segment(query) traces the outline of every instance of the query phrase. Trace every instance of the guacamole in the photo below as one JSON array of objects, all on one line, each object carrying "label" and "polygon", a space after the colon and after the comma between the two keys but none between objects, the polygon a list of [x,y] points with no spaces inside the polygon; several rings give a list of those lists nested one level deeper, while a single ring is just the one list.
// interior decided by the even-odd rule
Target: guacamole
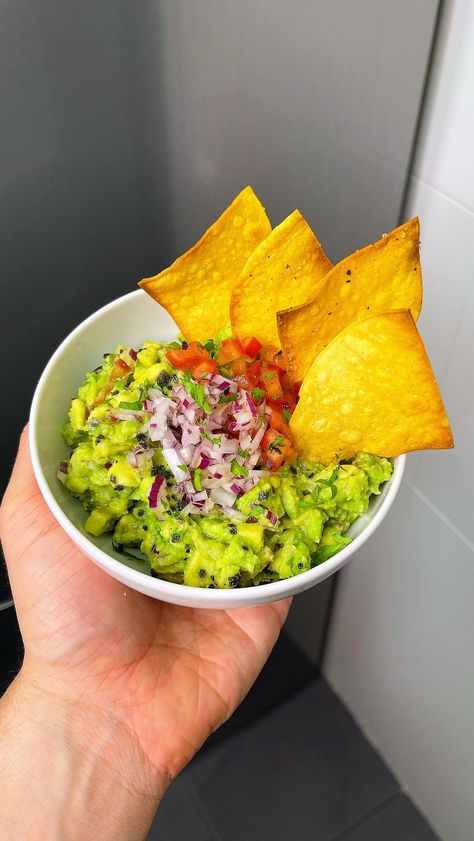
[{"label": "guacamole", "polygon": [[204,345],[175,342],[169,344],[145,341],[139,351],[121,346],[104,355],[102,363],[87,376],[70,404],[69,419],[61,432],[72,451],[67,462],[61,462],[57,476],[88,512],[84,530],[95,537],[108,532],[115,548],[142,558],[151,574],[166,580],[197,587],[228,588],[257,585],[297,575],[328,559],[351,541],[345,534],[350,525],[367,510],[371,495],[380,493],[381,485],[391,477],[392,465],[387,459],[361,452],[350,463],[312,464],[299,460],[292,450],[288,423],[293,405],[276,355],[265,358],[264,349],[251,358],[230,343],[236,341],[228,337],[222,343],[211,340]]}]

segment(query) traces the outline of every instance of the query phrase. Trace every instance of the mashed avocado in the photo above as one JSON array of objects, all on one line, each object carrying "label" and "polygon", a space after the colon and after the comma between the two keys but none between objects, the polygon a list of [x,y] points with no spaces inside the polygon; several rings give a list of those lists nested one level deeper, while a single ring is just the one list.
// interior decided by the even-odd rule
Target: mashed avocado
[{"label": "mashed avocado", "polygon": [[[272,472],[262,469],[262,478],[248,491],[237,496],[235,518],[228,516],[217,506],[203,515],[184,513],[185,504],[160,442],[151,440],[147,402],[150,392],[169,397],[173,384],[187,382],[164,356],[171,345],[147,341],[138,352],[119,346],[114,353],[105,354],[103,364],[88,374],[71,404],[63,435],[71,450],[69,461],[61,465],[59,475],[68,490],[79,499],[88,513],[84,528],[94,537],[110,531],[115,548],[140,552],[154,576],[191,586],[229,588],[261,584],[299,574],[330,558],[351,540],[343,536],[351,524],[366,511],[371,495],[380,493],[380,485],[391,477],[393,467],[387,459],[361,452],[351,463],[335,463],[325,467],[296,460]],[[151,507],[151,490],[158,476],[163,479],[160,508]],[[236,458],[231,471],[240,481],[248,472]],[[193,469],[194,492],[202,491],[202,469]],[[199,406],[207,405],[199,386],[192,392]],[[206,430],[206,415],[199,422],[208,440],[213,440]],[[217,401],[225,405],[233,395],[225,395]],[[177,467],[186,471],[186,464]]]}]

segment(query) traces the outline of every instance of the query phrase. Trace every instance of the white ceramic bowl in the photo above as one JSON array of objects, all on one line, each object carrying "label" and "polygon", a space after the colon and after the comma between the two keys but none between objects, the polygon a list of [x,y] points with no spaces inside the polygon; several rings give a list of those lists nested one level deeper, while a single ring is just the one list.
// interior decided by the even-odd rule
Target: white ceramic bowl
[{"label": "white ceramic bowl", "polygon": [[64,340],[47,365],[35,391],[30,416],[30,442],[33,465],[37,481],[50,510],[73,541],[93,562],[124,584],[157,599],[192,607],[215,608],[233,608],[273,601],[298,593],[320,582],[342,567],[365,542],[380,524],[390,508],[398,491],[405,465],[405,455],[394,459],[394,473],[391,481],[385,485],[381,494],[373,499],[367,512],[348,531],[353,541],[332,558],[311,570],[292,578],[257,587],[229,590],[209,590],[171,583],[151,577],[138,560],[130,559],[113,550],[110,534],[94,539],[84,531],[85,513],[79,501],[71,496],[57,478],[58,463],[68,457],[68,449],[60,434],[60,428],[66,419],[69,401],[83,380],[85,373],[99,365],[103,353],[114,350],[119,343],[137,347],[147,338],[154,340],[173,340],[178,331],[170,316],[143,291],[137,290],[108,304],[83,322]]}]

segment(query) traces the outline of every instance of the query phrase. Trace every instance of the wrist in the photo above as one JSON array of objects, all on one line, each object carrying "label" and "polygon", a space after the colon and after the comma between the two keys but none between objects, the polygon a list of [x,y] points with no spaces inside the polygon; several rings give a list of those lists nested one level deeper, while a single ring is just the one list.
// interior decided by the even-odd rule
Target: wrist
[{"label": "wrist", "polygon": [[[6,791],[2,781],[2,800],[4,805],[0,811],[0,837],[22,837],[61,840],[101,837],[101,841],[144,838],[160,800],[170,780],[166,770],[151,768],[133,734],[122,721],[108,711],[89,705],[75,703],[45,688],[44,674],[39,681],[37,669],[26,664],[0,703],[0,739],[2,750],[0,777],[6,781]],[[25,832],[21,832],[21,821],[25,821]],[[27,801],[28,807],[25,815],[24,805]]]}]

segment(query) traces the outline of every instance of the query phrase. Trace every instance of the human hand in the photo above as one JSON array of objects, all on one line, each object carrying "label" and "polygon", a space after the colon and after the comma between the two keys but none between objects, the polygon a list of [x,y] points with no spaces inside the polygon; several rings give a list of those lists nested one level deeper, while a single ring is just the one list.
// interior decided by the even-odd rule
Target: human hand
[{"label": "human hand", "polygon": [[25,430],[11,481],[1,509],[1,534],[25,649],[24,666],[6,698],[9,721],[21,707],[41,726],[31,707],[39,711],[54,740],[67,720],[69,736],[83,760],[88,755],[92,765],[109,775],[119,789],[133,791],[147,813],[148,823],[168,782],[184,767],[207,737],[230,716],[250,688],[272,649],[289,608],[289,600],[239,610],[196,610],[159,602],[125,587],[98,568],[75,546],[50,513],[33,476]]}]

